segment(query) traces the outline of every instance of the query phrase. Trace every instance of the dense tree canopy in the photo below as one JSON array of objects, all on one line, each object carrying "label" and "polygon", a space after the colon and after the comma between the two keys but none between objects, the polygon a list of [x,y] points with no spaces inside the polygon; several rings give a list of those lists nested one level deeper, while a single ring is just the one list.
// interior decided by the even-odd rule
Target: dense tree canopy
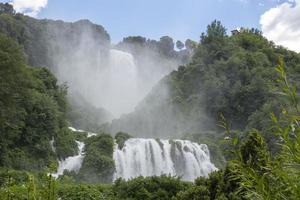
[{"label": "dense tree canopy", "polygon": [[263,107],[274,99],[274,95],[270,86],[275,79],[274,67],[281,56],[288,66],[287,71],[291,72],[291,77],[293,82],[299,79],[298,71],[300,67],[299,63],[300,55],[277,46],[263,37],[258,31],[245,29],[239,34],[231,36],[226,36],[226,30],[217,20],[207,27],[207,32],[202,34],[200,43],[193,58],[193,61],[187,66],[180,68],[169,76],[169,82],[172,87],[173,94],[172,98],[180,98],[180,104],[191,110],[198,107],[204,107],[208,115],[217,120],[221,112],[232,124],[234,128],[243,129],[252,120],[251,115],[260,111]]},{"label": "dense tree canopy", "polygon": [[0,165],[20,169],[40,169],[55,161],[56,154],[51,150],[50,141],[53,137],[57,151],[57,156],[63,158],[75,153],[77,147],[67,127],[66,114],[67,105],[66,98],[66,89],[62,86],[58,86],[56,78],[46,68],[40,68],[34,69],[26,65],[22,50],[18,44],[11,39],[3,35],[0,35],[0,55],[1,59],[0,68],[0,103],[1,114],[0,119],[1,145]]},{"label": "dense tree canopy", "polygon": [[85,142],[86,146],[85,151],[85,157],[78,175],[79,181],[83,181],[93,183],[100,183],[98,182],[107,183],[112,183],[113,173],[115,169],[115,164],[113,158],[114,142],[112,137],[108,134],[100,134],[100,135],[89,137]]}]

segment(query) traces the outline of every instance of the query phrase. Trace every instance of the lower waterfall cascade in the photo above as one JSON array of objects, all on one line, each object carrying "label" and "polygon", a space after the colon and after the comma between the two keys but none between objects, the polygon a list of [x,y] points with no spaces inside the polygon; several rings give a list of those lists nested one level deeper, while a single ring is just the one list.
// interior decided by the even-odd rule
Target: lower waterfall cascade
[{"label": "lower waterfall cascade", "polygon": [[120,178],[129,179],[140,176],[158,176],[163,175],[180,176],[182,180],[191,181],[200,176],[207,176],[211,172],[217,170],[213,163],[211,163],[208,147],[204,144],[199,144],[186,140],[167,140],[149,139],[133,138],[126,141],[123,148],[121,149],[116,145],[113,157],[115,161],[116,171],[114,175],[114,179]]},{"label": "lower waterfall cascade", "polygon": [[[210,160],[210,156],[208,148],[206,144],[200,144],[185,140],[172,140],[154,139],[132,138],[125,141],[123,148],[119,148],[118,144],[115,144],[113,155],[116,169],[113,176],[113,180],[120,178],[127,180],[140,176],[146,177],[149,176],[157,176],[164,175],[179,176],[183,180],[188,181],[192,181],[198,177],[202,176],[206,176],[213,171],[218,170]],[[57,172],[52,174],[55,178],[63,174],[64,170],[78,172],[80,169],[85,155],[84,150],[85,144],[76,140],[79,150],[77,155],[69,157],[64,160],[60,161]]]}]

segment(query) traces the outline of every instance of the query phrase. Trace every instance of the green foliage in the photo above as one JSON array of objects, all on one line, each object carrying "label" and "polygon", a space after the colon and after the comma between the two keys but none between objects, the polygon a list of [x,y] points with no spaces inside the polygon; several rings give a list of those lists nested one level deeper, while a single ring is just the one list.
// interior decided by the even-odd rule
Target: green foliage
[{"label": "green foliage", "polygon": [[[162,133],[166,136],[178,137],[185,133],[194,133],[211,131],[222,132],[216,125],[221,112],[230,122],[231,129],[240,130],[255,128],[261,130],[272,124],[268,116],[273,110],[278,117],[279,100],[272,86],[276,76],[274,68],[281,56],[287,64],[287,72],[291,73],[290,80],[299,86],[300,55],[296,53],[275,45],[262,36],[260,31],[244,29],[239,34],[228,36],[225,28],[219,21],[215,21],[207,27],[207,31],[203,33],[199,45],[190,41],[187,50],[192,46],[194,55],[190,63],[179,67],[163,79],[141,103],[134,112],[114,121],[111,126],[117,131],[122,129],[135,135],[144,136],[151,135],[158,138]],[[263,134],[268,146],[272,147],[272,154],[278,150],[274,148],[274,137],[269,134]]]},{"label": "green foliage", "polygon": [[61,199],[66,200],[108,200],[107,195],[104,191],[103,193],[103,189],[101,186],[93,185],[81,184],[75,185],[69,184],[71,185],[60,185],[60,187],[58,189],[58,195]]},{"label": "green foliage", "polygon": [[57,85],[57,80],[47,69],[41,68],[31,68],[26,66],[24,57],[20,47],[12,40],[0,34],[0,79],[1,83],[0,90],[0,134],[0,165],[17,169],[25,169],[29,170],[34,169],[39,170],[49,165],[57,157],[50,147],[50,140],[54,138],[57,149],[64,148],[63,151],[58,151],[58,156],[63,158],[67,155],[72,155],[76,148],[75,141],[71,138],[70,134],[66,134],[67,124],[65,114],[67,109],[67,105],[65,97],[66,93],[65,89]]},{"label": "green foliage", "polygon": [[262,169],[268,166],[267,165],[270,161],[270,156],[268,152],[268,150],[263,138],[257,131],[253,131],[245,142],[241,145],[240,150],[242,161],[250,167],[254,169],[260,168],[260,170],[264,170]]},{"label": "green foliage", "polygon": [[172,56],[174,53],[174,43],[172,38],[168,36],[164,36],[160,38],[158,45],[160,50],[162,54],[167,56],[172,57]]},{"label": "green foliage", "polygon": [[28,174],[26,171],[18,171],[9,169],[1,168],[0,171],[0,187],[4,187],[7,182],[12,182],[20,184],[24,184],[24,183],[28,182],[29,179]]},{"label": "green foliage", "polygon": [[74,95],[69,98],[68,98],[70,105],[70,109],[68,113],[68,118],[71,122],[73,127],[84,130],[93,132],[97,132],[100,128],[100,124],[102,124],[108,121],[112,118],[111,114],[106,110],[102,108],[97,108],[93,106],[87,101],[79,94]]},{"label": "green foliage", "polygon": [[191,187],[187,190],[186,191],[182,191],[175,196],[177,197],[172,199],[174,200],[186,200],[190,199],[197,200],[210,200],[209,192],[205,186],[197,186],[195,187]]},{"label": "green foliage", "polygon": [[[0,198],[4,200],[24,200],[22,199],[31,200],[42,199],[53,200],[57,200],[56,187],[56,182],[51,175],[47,175],[43,174],[40,176],[34,175],[27,172],[19,171],[6,170],[7,174],[5,175],[6,181],[1,185],[0,192]],[[20,177],[26,178],[21,180]],[[1,178],[4,177],[1,173]],[[1,172],[2,174],[2,169]]]},{"label": "green foliage", "polygon": [[[203,119],[199,120],[204,114],[210,117],[217,122],[221,112],[231,123],[231,128],[243,130],[246,126],[251,130],[258,120],[261,124],[254,128],[261,128],[269,123],[263,114],[271,112],[278,104],[277,98],[272,89],[272,83],[277,78],[273,68],[280,56],[284,57],[284,61],[288,63],[288,71],[292,74],[293,82],[299,79],[298,73],[293,73],[298,70],[300,56],[285,49],[277,47],[266,39],[256,31],[246,29],[239,34],[227,37],[225,28],[219,21],[215,21],[208,26],[206,33],[202,34],[200,43],[195,51],[192,62],[186,66],[178,68],[178,70],[170,74],[165,82],[170,87],[171,101],[181,112],[182,118],[190,118],[190,124],[187,130],[194,125],[193,121],[203,122]],[[213,130],[215,127],[215,123],[209,123],[205,122],[202,126],[202,130]],[[204,113],[199,109],[203,107]],[[198,108],[200,112],[195,112]]]},{"label": "green foliage", "polygon": [[182,43],[179,39],[176,43],[176,47],[180,50],[183,48],[184,48],[184,43]]},{"label": "green foliage", "polygon": [[203,54],[207,57],[204,57],[205,60],[207,64],[220,59],[225,58],[225,53],[227,52],[224,52],[226,33],[226,28],[222,25],[220,21],[219,21],[214,20],[211,24],[207,26],[207,29],[206,34],[202,33],[201,38],[201,42],[202,46],[199,46],[198,55],[196,51],[196,55],[199,56],[199,54]]},{"label": "green foliage", "polygon": [[[179,51],[174,50],[175,45],[173,39],[168,36],[164,36],[159,39],[159,41],[148,39],[144,37],[140,36],[130,36],[122,39],[124,40],[118,44],[117,43],[117,48],[130,52],[136,60],[139,67],[141,67],[140,71],[148,71],[150,66],[150,69],[155,70],[156,68],[152,65],[155,64],[162,66],[161,65],[173,65],[176,63],[185,64],[189,62],[192,55],[192,53],[195,48],[195,42],[191,41],[192,40],[187,40],[186,45],[187,43],[186,49],[183,49],[185,45],[181,41],[177,41],[176,45]],[[150,58],[151,62],[147,61]],[[147,57],[144,56],[147,55]]]},{"label": "green foliage", "polygon": [[[63,23],[62,21],[44,20],[40,20],[26,16],[19,13],[16,14],[11,5],[0,3],[0,32],[15,40],[17,42],[22,46],[27,59],[26,60],[28,65],[35,66],[44,66],[53,70],[56,67],[51,56],[54,56],[51,51],[59,51],[66,50],[71,53],[65,57],[74,56],[71,49],[81,36],[82,32],[82,29],[88,29],[95,33],[92,37],[96,37],[95,41],[99,42],[99,46],[106,47],[109,45],[109,36],[102,26],[94,24],[87,20],[82,20],[72,23]],[[55,48],[51,47],[51,43],[55,44]],[[59,33],[55,33],[56,30],[60,30]],[[64,39],[64,45],[60,42]]]},{"label": "green foliage", "polygon": [[[300,150],[300,142],[299,138],[300,133],[299,124],[300,117],[298,99],[295,87],[291,86],[288,81],[284,69],[284,65],[281,60],[275,70],[279,73],[277,79],[278,85],[278,94],[281,94],[289,100],[288,104],[281,106],[282,114],[279,118],[272,114],[270,115],[274,125],[269,129],[271,134],[275,134],[278,138],[279,152],[274,156],[270,158],[270,153],[266,147],[261,133],[257,131],[253,131],[245,142],[241,146],[240,148],[235,148],[235,153],[236,157],[230,161],[233,170],[230,173],[229,180],[237,182],[238,188],[235,192],[237,195],[241,195],[248,199],[298,199],[300,192],[300,186],[299,182],[300,178],[299,170],[300,158],[299,160]],[[234,147],[238,144],[232,143]],[[230,139],[234,141],[235,137]]]},{"label": "green foliage", "polygon": [[78,180],[91,183],[111,183],[112,181],[113,175],[115,168],[113,157],[114,143],[112,136],[105,134],[98,134],[100,135],[90,137],[86,139],[85,144],[86,144],[85,151],[85,157],[78,175]]},{"label": "green foliage", "polygon": [[[134,55],[138,55],[143,51],[147,50],[152,53],[151,51],[156,51],[160,54],[159,55],[169,59],[175,58],[180,56],[180,53],[176,52],[174,49],[175,46],[172,38],[168,36],[165,36],[161,37],[159,41],[147,39],[143,37],[139,36],[132,36],[124,38],[122,42],[118,44],[119,49],[120,48],[128,48],[128,50],[132,52]],[[183,43],[182,42],[179,46],[183,47]]]},{"label": "green foliage", "polygon": [[184,44],[187,49],[187,50],[192,51],[197,48],[198,45],[197,42],[193,41],[189,39],[188,38],[185,42],[185,44]]},{"label": "green foliage", "polygon": [[[7,3],[0,3],[0,33],[1,33],[16,41],[21,46],[24,56],[26,64],[36,67],[46,67],[53,72],[56,71],[59,66],[58,60],[60,60],[61,53],[58,52],[63,52],[65,60],[69,61],[74,60],[74,46],[78,45],[78,40],[81,40],[86,32],[81,30],[89,30],[90,36],[97,42],[96,49],[89,49],[89,55],[94,58],[98,57],[99,47],[104,54],[107,53],[110,40],[109,35],[102,26],[94,24],[87,20],[82,20],[72,23],[44,19],[42,20],[37,19],[15,12],[11,4]],[[70,102],[71,111],[67,114],[74,127],[92,131],[96,131],[99,125],[111,119],[111,115],[103,109],[90,106],[81,106],[86,102],[76,94],[76,98],[75,102]]]},{"label": "green foliage", "polygon": [[127,133],[122,132],[118,132],[115,136],[116,143],[118,144],[118,148],[121,149],[123,148],[126,141],[127,140],[133,137],[131,136]]},{"label": "green foliage", "polygon": [[113,192],[116,198],[121,200],[130,199],[138,199],[153,200],[155,199],[166,200],[173,198],[179,191],[187,189],[190,184],[182,182],[179,178],[175,178],[166,176],[162,176],[160,177],[145,177],[147,178],[139,177],[134,179],[127,182],[121,179],[116,180],[113,186]]},{"label": "green foliage", "polygon": [[76,136],[71,130],[66,127],[63,127],[60,132],[55,139],[56,152],[60,159],[63,159],[69,156],[76,155],[78,151],[78,147],[76,143],[74,142],[76,138],[74,137]]},{"label": "green foliage", "polygon": [[5,14],[3,13],[10,14],[15,14],[15,13],[14,9],[12,5],[8,3],[0,3],[0,14]]}]

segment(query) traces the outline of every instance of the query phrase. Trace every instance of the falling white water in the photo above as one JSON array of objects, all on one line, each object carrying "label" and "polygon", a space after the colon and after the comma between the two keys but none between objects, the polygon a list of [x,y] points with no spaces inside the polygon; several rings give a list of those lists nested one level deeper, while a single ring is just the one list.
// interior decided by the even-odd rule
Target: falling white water
[{"label": "falling white water", "polygon": [[84,156],[84,151],[83,153],[84,147],[84,143],[79,141],[76,141],[79,150],[77,155],[69,157],[68,156],[65,160],[59,161],[59,165],[56,173],[52,174],[55,177],[57,177],[63,174],[65,170],[69,171],[73,171],[77,173],[78,173],[79,169],[80,171],[81,166]]},{"label": "falling white water", "polygon": [[190,141],[182,140],[165,140],[145,139],[133,138],[126,141],[124,147],[120,150],[116,144],[116,147],[113,156],[115,161],[116,171],[114,175],[114,179],[119,178],[129,179],[140,176],[157,176],[165,174],[174,176],[175,175],[180,176],[183,180],[192,181],[196,178],[202,176],[206,176],[211,172],[217,170],[217,168],[210,161],[209,151],[207,145],[194,143]]},{"label": "falling white water", "polygon": [[102,76],[102,85],[98,92],[96,92],[100,95],[96,102],[101,102],[101,106],[105,108],[111,112],[115,117],[119,117],[122,114],[132,112],[137,104],[142,98],[138,93],[137,70],[133,56],[129,53],[117,50],[112,49],[110,52],[109,63],[109,67],[105,70],[101,72],[100,76]]},{"label": "falling white water", "polygon": [[51,150],[55,153],[56,151],[56,147],[55,149],[54,143],[55,141],[53,136],[52,139],[50,141]]},{"label": "falling white water", "polygon": [[[84,149],[85,145],[83,142],[77,141],[76,141],[78,148],[78,154],[74,156],[67,157],[65,160],[59,161],[59,165],[56,173],[52,174],[53,176],[57,178],[59,176],[63,174],[64,170],[70,171],[74,171],[76,174],[80,170],[84,157]],[[86,132],[88,137],[96,136],[98,134],[94,133],[85,131],[84,130],[76,129],[73,127],[68,127],[71,131],[76,132]],[[54,137],[50,142],[51,147],[54,152],[55,152],[54,141]]]},{"label": "falling white water", "polygon": [[[217,170],[217,169],[212,162],[211,164],[209,152],[207,145],[194,143],[186,140],[167,140],[151,139],[131,138],[126,141],[123,148],[119,149],[117,143],[115,146],[113,157],[116,166],[116,170],[114,176],[114,180],[118,178],[131,179],[140,176],[157,176],[164,175],[178,176],[187,181],[192,181],[196,178],[202,176],[206,176],[213,171]],[[63,174],[64,170],[73,171],[77,174],[80,169],[84,158],[84,143],[77,141],[79,151],[77,155],[69,157],[62,161],[59,161],[59,166],[57,172],[52,176],[57,177]],[[93,136],[92,132],[89,136]]]},{"label": "falling white water", "polygon": [[105,59],[99,55],[99,60],[106,60],[102,62],[91,62],[92,59],[88,53],[79,49],[78,51],[71,60],[67,59],[67,60],[60,58],[54,62],[58,62],[55,73],[60,82],[67,82],[70,90],[70,94],[74,94],[74,98],[79,98],[75,96],[78,94],[84,98],[89,103],[98,108],[103,108],[113,115],[116,119],[122,114],[132,112],[134,108],[143,97],[138,90],[138,79],[137,68],[135,64],[135,61],[132,55],[123,51],[112,49],[110,50]]}]

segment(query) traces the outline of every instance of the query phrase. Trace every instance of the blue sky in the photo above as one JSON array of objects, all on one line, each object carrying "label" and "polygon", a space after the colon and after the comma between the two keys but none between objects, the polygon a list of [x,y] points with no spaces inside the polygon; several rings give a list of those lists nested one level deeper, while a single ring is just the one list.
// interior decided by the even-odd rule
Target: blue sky
[{"label": "blue sky", "polygon": [[207,24],[215,19],[219,19],[228,29],[232,29],[238,26],[259,27],[259,19],[261,14],[274,5],[274,2],[270,1],[264,6],[260,6],[258,1],[255,0],[250,2],[235,0],[150,0],[66,0],[49,0],[46,8],[41,11],[38,17],[42,18],[61,19],[68,21],[73,21],[84,18],[89,19],[95,23],[103,25],[109,32],[113,42],[121,40],[124,36],[135,35],[141,35],[150,38],[157,39],[163,35],[169,35],[177,39],[183,39],[190,38],[198,40],[200,35],[206,28]]},{"label": "blue sky", "polygon": [[[168,35],[176,39],[184,40],[190,38],[198,41],[201,32],[205,31],[207,25],[215,19],[220,20],[226,26],[229,31],[239,26],[261,28],[260,21],[261,16],[270,9],[282,4],[287,1],[281,0],[47,0],[12,0],[17,5],[24,3],[31,4],[40,3],[40,8],[34,7],[39,10],[33,14],[38,18],[42,18],[59,19],[67,21],[75,21],[81,19],[88,19],[95,23],[102,25],[109,33],[113,42],[116,43],[126,36],[135,35],[140,35],[149,38],[158,39],[164,35]],[[8,2],[4,0],[0,0],[0,2]]]}]

